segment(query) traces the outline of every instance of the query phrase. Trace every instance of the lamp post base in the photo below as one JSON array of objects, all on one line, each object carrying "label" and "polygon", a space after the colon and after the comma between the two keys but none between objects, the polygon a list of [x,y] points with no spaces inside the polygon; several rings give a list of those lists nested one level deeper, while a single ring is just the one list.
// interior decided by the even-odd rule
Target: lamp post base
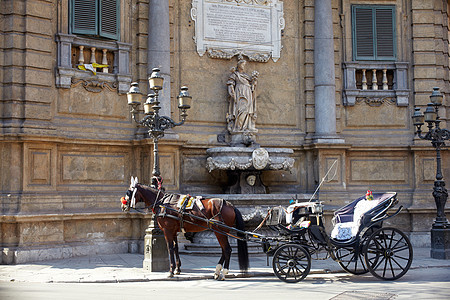
[{"label": "lamp post base", "polygon": [[162,232],[153,218],[151,222],[146,230],[146,234],[144,238],[145,245],[143,267],[144,271],[153,272],[165,272],[169,271],[169,264],[167,247],[164,236]]},{"label": "lamp post base", "polygon": [[431,228],[431,250],[430,252],[431,258],[440,259],[450,259],[450,228]]}]

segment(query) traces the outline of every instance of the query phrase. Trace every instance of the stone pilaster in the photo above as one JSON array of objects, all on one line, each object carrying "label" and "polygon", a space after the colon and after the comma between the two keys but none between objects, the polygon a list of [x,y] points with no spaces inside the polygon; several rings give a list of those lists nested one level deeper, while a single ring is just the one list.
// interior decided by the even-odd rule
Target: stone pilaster
[{"label": "stone pilaster", "polygon": [[170,67],[170,38],[169,5],[169,0],[149,0],[149,6],[148,31],[148,50],[147,48],[148,57],[147,74],[151,75],[152,68],[159,67],[164,80],[164,84],[163,89],[160,94],[161,108],[161,115],[171,116],[170,95],[170,86],[171,82]]},{"label": "stone pilaster", "polygon": [[314,83],[315,105],[315,129],[314,142],[319,143],[342,143],[345,142],[336,135],[336,115],[335,86],[335,75],[334,52],[333,29],[331,0],[315,0],[314,39]]}]

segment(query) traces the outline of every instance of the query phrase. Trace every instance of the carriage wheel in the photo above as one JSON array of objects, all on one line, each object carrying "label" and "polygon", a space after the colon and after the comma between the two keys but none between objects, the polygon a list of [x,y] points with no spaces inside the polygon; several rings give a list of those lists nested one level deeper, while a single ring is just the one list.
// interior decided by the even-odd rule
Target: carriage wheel
[{"label": "carriage wheel", "polygon": [[366,266],[364,260],[364,254],[362,251],[361,246],[357,258],[354,247],[344,247],[336,250],[336,257],[339,261],[338,262],[342,269],[349,273],[357,275],[365,274],[369,271]]},{"label": "carriage wheel", "polygon": [[304,279],[308,274],[310,270],[311,266],[311,257],[309,253],[306,249],[299,245],[295,244],[285,244],[277,249],[274,254],[272,263],[274,272],[279,279],[288,283],[295,283],[300,281]]},{"label": "carriage wheel", "polygon": [[356,275],[361,275],[367,273],[369,271],[365,264],[364,254],[363,250],[368,238],[374,232],[374,228],[372,227],[366,231],[361,240],[359,244],[359,253],[357,259],[356,257],[355,248],[352,246],[347,247],[339,248],[335,251],[336,258],[339,260],[338,263],[342,268],[344,270],[349,273]]},{"label": "carriage wheel", "polygon": [[401,231],[395,228],[381,228],[373,233],[368,240],[364,248],[365,261],[368,268],[372,275],[380,279],[387,280],[395,280],[401,278],[409,269],[411,265],[413,257],[413,251],[411,243],[405,234]]}]

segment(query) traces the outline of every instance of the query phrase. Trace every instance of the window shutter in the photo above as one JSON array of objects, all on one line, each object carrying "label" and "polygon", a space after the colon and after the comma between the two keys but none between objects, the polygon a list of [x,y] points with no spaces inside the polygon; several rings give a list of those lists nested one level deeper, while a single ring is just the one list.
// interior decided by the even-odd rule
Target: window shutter
[{"label": "window shutter", "polygon": [[395,56],[394,47],[394,19],[394,14],[392,8],[378,8],[375,10],[376,18],[376,24],[377,46],[377,54],[376,52],[378,58],[391,58]]},{"label": "window shutter", "polygon": [[367,5],[354,5],[352,8],[352,34],[353,52],[354,60],[395,60],[396,56],[395,33],[395,6]]},{"label": "window shutter", "polygon": [[77,34],[81,34],[96,35],[98,30],[97,25],[97,21],[98,9],[96,0],[71,0],[71,13],[72,33]]},{"label": "window shutter", "polygon": [[356,59],[373,59],[374,55],[374,42],[373,27],[372,8],[366,8],[356,7],[354,10],[354,49],[356,53]]},{"label": "window shutter", "polygon": [[99,31],[99,35],[103,37],[119,40],[119,27],[120,21],[119,23],[120,15],[119,11],[120,9],[119,5],[121,0],[100,0],[100,17],[99,23],[100,27]]}]

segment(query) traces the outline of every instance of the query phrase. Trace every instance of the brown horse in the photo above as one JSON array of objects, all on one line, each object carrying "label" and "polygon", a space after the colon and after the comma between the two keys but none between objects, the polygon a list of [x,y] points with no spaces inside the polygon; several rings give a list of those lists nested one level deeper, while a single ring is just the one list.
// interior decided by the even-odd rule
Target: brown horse
[{"label": "brown horse", "polygon": [[[151,209],[156,216],[157,223],[164,234],[169,254],[170,264],[169,277],[173,277],[174,273],[179,275],[181,271],[181,263],[178,250],[177,233],[181,231],[186,232],[198,232],[210,229],[213,230],[220,245],[222,250],[222,255],[219,261],[214,275],[215,279],[224,279],[226,274],[228,273],[232,249],[229,243],[227,235],[230,231],[227,227],[231,227],[235,224],[235,228],[242,231],[244,230],[244,222],[240,211],[230,203],[220,198],[199,199],[192,209],[185,211],[190,214],[182,214],[184,208],[180,209],[177,205],[176,200],[180,198],[180,195],[165,193],[161,190],[140,184],[132,176],[130,187],[127,192],[125,197],[122,197],[122,211],[128,211],[135,206],[136,202],[145,202],[145,207]],[[238,233],[238,257],[240,270],[244,272],[248,269],[248,252],[247,243],[243,235]],[[226,227],[220,226],[225,223]]]}]

